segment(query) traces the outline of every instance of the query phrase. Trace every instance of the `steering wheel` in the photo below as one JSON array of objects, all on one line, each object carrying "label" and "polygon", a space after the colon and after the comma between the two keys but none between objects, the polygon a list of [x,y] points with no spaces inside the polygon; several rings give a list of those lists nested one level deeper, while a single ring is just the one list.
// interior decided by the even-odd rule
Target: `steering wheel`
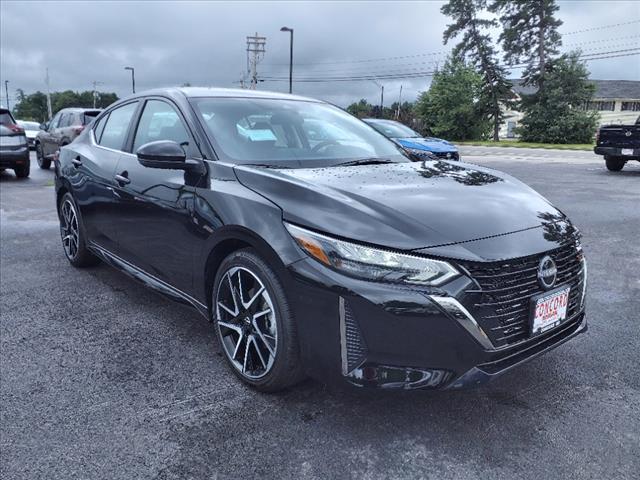
[{"label": "steering wheel", "polygon": [[324,140],[326,141],[322,141],[313,147],[311,150],[313,153],[317,153],[317,152],[326,147],[332,145],[339,145],[339,143],[335,140]]}]

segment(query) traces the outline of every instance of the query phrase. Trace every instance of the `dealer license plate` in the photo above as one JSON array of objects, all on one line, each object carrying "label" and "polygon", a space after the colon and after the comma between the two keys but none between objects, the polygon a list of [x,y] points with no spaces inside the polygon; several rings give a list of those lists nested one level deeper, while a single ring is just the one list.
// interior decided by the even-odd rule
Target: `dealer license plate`
[{"label": "dealer license plate", "polygon": [[633,149],[621,149],[621,154],[624,155],[628,156],[632,156],[634,151]]},{"label": "dealer license plate", "polygon": [[532,336],[538,335],[547,331],[559,325],[566,319],[570,287],[566,287],[544,295],[532,300],[533,304],[533,310],[531,326],[531,330]]}]

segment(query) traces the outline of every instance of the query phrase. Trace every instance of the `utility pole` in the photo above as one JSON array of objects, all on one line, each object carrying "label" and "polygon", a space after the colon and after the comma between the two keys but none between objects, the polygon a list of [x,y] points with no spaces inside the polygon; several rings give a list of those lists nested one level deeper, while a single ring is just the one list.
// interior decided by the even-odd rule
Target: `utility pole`
[{"label": "utility pole", "polygon": [[5,80],[5,87],[6,101],[7,109],[10,110],[9,98],[8,89],[8,85],[9,81],[7,80]]},{"label": "utility pole", "polygon": [[401,108],[402,90],[403,86],[401,84],[399,94],[397,111],[396,116],[396,120],[399,120],[400,118]]},{"label": "utility pole", "polygon": [[384,85],[379,84],[377,81],[373,80],[372,80],[374,84],[380,88],[381,88],[381,92],[380,109],[379,114],[381,119],[383,117],[383,113],[384,93]]},{"label": "utility pole", "polygon": [[126,66],[128,67],[124,67],[125,70],[129,70],[131,71],[132,83],[132,93],[135,94],[135,71],[134,67]]},{"label": "utility pole", "polygon": [[292,91],[292,83],[293,61],[293,38],[294,30],[291,28],[286,27],[282,27],[279,31],[285,32],[289,32],[290,34],[290,47],[289,70],[289,92],[291,95]]},{"label": "utility pole", "polygon": [[257,86],[258,80],[257,68],[258,64],[264,57],[266,41],[266,37],[260,36],[259,37],[257,31],[255,36],[246,36],[247,46],[247,58],[250,80],[250,89],[255,90]]},{"label": "utility pole", "polygon": [[92,83],[93,89],[92,96],[93,94],[93,107],[95,110],[98,95],[97,90],[97,86],[103,84],[103,82],[95,81],[95,79]]},{"label": "utility pole", "polygon": [[52,107],[50,91],[50,84],[48,68],[46,68],[46,75],[45,80],[47,91],[47,107],[48,119],[46,120],[51,120],[52,116]]}]

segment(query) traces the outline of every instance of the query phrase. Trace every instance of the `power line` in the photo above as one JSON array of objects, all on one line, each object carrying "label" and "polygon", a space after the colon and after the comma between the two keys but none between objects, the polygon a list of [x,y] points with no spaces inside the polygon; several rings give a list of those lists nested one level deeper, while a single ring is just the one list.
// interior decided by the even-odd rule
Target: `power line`
[{"label": "power line", "polygon": [[[324,76],[320,77],[305,77],[297,78],[295,82],[310,83],[335,82],[359,81],[382,80],[391,80],[407,78],[420,78],[432,76],[436,71],[421,71],[419,72],[398,72],[394,74],[387,74],[381,75],[373,74],[354,76],[340,76],[328,77]],[[626,57],[627,56],[640,55],[640,48],[632,48],[603,52],[582,54],[578,57],[588,61],[610,58]],[[526,68],[529,64],[518,64],[514,65],[502,65],[511,70]],[[266,81],[288,81],[288,78],[282,77],[262,77]]]},{"label": "power line", "polygon": [[611,28],[628,25],[638,23],[640,23],[640,19],[630,21],[613,24],[598,26],[576,31],[564,33],[560,34],[564,36],[567,35],[572,35],[599,30]]}]

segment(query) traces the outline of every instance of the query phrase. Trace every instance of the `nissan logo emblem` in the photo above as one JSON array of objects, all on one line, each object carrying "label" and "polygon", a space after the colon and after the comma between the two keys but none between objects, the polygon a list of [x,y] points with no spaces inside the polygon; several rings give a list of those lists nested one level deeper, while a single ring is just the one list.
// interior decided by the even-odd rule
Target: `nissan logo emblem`
[{"label": "nissan logo emblem", "polygon": [[632,132],[628,130],[626,131],[625,132],[625,136],[630,137],[632,134]]},{"label": "nissan logo emblem", "polygon": [[544,256],[541,260],[538,267],[538,272],[537,274],[539,282],[543,288],[548,289],[552,288],[556,282],[557,272],[557,268],[555,263],[553,259],[549,256]]}]

